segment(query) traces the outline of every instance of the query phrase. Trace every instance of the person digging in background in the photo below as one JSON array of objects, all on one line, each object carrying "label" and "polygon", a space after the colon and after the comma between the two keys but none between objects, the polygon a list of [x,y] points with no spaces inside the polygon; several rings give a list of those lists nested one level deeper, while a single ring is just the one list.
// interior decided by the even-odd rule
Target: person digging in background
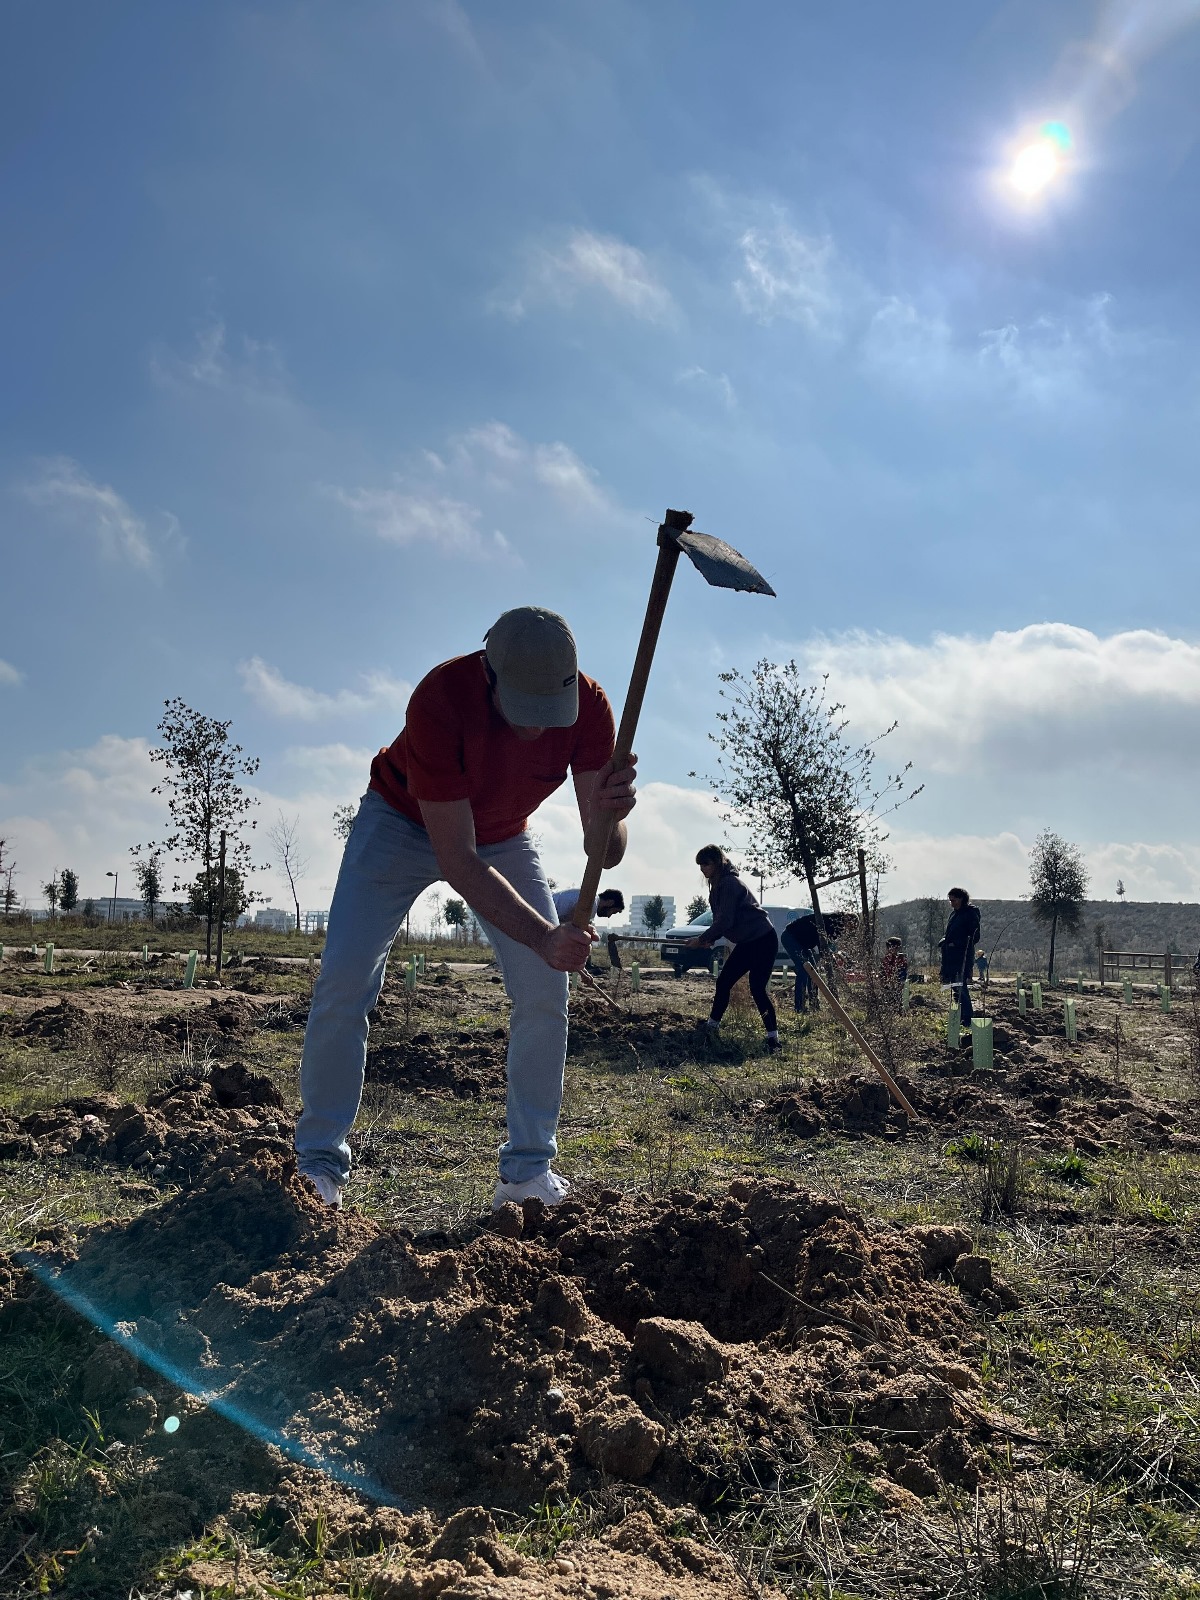
[{"label": "person digging in background", "polygon": [[601,686],[578,672],[575,640],[561,616],[533,606],[504,613],[485,635],[485,649],[441,663],[418,684],[408,704],[404,731],[372,763],[371,778],[347,841],[330,911],[328,934],[305,1037],[301,1068],[302,1110],[295,1133],[298,1168],[329,1206],[339,1207],[352,1162],[348,1137],[359,1108],[365,1072],[368,1018],[383,985],[389,950],[414,900],[431,884],[443,879],[467,902],[489,935],[511,1003],[506,1130],[493,1206],[534,1196],[551,1206],[564,1198],[570,1186],[549,1167],[556,1154],[566,1052],[568,973],[584,967],[595,934],[559,922],[547,880],[527,828],[528,815],[572,775],[587,850],[607,812],[617,816],[604,865],[616,866],[626,851],[625,818],[634,806],[636,756],[616,770],[613,710]]},{"label": "person digging in background", "polygon": [[780,944],[793,963],[795,975],[795,992],[794,1005],[797,1013],[819,1009],[819,1002],[815,986],[806,969],[806,964],[815,961],[820,950],[822,926],[826,943],[836,948],[837,941],[843,934],[857,926],[857,916],[845,913],[823,914],[820,927],[815,915],[810,912],[794,919],[786,925],[780,938]]},{"label": "person digging in background", "polygon": [[952,909],[941,944],[940,982],[949,983],[960,1010],[960,1020],[964,1027],[970,1025],[973,1014],[970,992],[970,982],[974,960],[974,952],[980,936],[981,922],[979,910],[970,904],[969,892],[960,887],[953,887],[947,894]]},{"label": "person digging in background", "polygon": [[780,1051],[776,1014],[768,987],[779,945],[774,927],[723,851],[717,845],[706,845],[697,853],[696,861],[709,886],[709,902],[714,919],[705,933],[689,941],[690,947],[711,947],[724,937],[735,946],[717,978],[710,1016],[703,1025],[707,1038],[714,1038],[728,1006],[733,985],[744,975],[748,976],[750,992],[763,1020],[769,1053]]},{"label": "person digging in background", "polygon": [[[607,889],[600,892],[593,906],[590,922],[597,917],[607,919],[624,911],[625,903],[622,891],[615,889]],[[577,905],[580,891],[577,887],[555,891],[553,898],[560,924],[570,921]],[[616,936],[611,933],[608,937],[607,947],[611,966],[618,971],[621,967],[620,955],[616,950]],[[589,956],[587,971],[593,971],[592,964]]]}]

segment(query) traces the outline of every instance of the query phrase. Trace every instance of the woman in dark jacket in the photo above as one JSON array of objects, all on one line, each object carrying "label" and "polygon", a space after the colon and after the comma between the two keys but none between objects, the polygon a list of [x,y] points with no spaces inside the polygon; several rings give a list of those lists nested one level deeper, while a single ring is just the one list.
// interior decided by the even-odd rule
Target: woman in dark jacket
[{"label": "woman in dark jacket", "polygon": [[971,905],[969,893],[960,887],[954,887],[947,894],[952,910],[941,945],[940,981],[950,984],[957,993],[962,1025],[969,1026],[973,1015],[969,986],[973,967],[975,947],[980,937],[980,914],[978,908]]},{"label": "woman in dark jacket", "polygon": [[733,985],[744,975],[748,975],[751,994],[763,1020],[769,1053],[780,1051],[776,1014],[768,987],[778,949],[778,937],[771,922],[722,850],[713,844],[700,849],[695,859],[709,885],[709,902],[713,916],[712,925],[693,944],[707,947],[726,937],[735,947],[722,967],[716,985],[710,1017],[704,1025],[709,1037],[714,1035],[727,1008]]}]

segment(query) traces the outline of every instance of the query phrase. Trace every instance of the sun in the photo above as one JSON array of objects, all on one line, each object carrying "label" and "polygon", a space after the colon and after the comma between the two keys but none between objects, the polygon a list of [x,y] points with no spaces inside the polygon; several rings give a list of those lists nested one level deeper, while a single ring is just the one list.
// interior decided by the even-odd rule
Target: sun
[{"label": "sun", "polygon": [[1060,172],[1062,163],[1057,149],[1047,140],[1040,139],[1025,146],[1018,152],[1009,174],[1010,183],[1020,193],[1027,196],[1034,196],[1043,190]]},{"label": "sun", "polygon": [[1040,127],[1035,137],[1022,145],[1017,151],[1007,175],[1009,185],[1021,196],[1030,199],[1039,195],[1064,171],[1072,137],[1062,122],[1047,122]]}]

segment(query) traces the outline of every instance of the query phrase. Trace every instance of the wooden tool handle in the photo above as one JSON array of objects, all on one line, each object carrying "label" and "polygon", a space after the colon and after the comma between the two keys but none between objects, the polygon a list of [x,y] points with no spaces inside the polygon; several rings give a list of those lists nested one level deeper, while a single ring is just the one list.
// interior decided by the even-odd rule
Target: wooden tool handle
[{"label": "wooden tool handle", "polygon": [[830,1005],[841,1024],[878,1073],[896,1104],[903,1109],[912,1121],[918,1120],[915,1111],[879,1058],[838,1000],[824,978],[812,963],[805,963],[806,971]]},{"label": "wooden tool handle", "polygon": [[[667,536],[667,529],[660,532],[658,556],[641,634],[616,740],[614,763],[619,770],[630,756],[661,626],[680,553],[678,546]],[[571,919],[575,926],[585,928],[590,924],[600,879],[616,819],[612,812],[605,812],[595,825],[598,831],[588,858],[577,903]]]}]

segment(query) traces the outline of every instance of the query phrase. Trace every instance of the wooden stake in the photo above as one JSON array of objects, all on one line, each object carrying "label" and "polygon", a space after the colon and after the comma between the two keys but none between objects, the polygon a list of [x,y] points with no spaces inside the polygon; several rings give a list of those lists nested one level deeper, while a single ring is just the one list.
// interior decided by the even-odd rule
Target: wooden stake
[{"label": "wooden stake", "polygon": [[805,963],[806,970],[851,1038],[865,1055],[884,1083],[896,1104],[914,1121],[918,1120],[916,1113],[880,1059],[840,1003],[824,978],[811,963]]},{"label": "wooden stake", "polygon": [[217,936],[216,977],[219,984],[222,974],[223,948],[223,929],[225,909],[226,845],[226,831],[221,829],[219,843],[218,882],[218,917]]},{"label": "wooden stake", "polygon": [[866,948],[871,949],[874,944],[874,932],[872,928],[867,883],[865,849],[859,848],[857,852],[857,873],[859,882],[863,925],[863,934]]}]

